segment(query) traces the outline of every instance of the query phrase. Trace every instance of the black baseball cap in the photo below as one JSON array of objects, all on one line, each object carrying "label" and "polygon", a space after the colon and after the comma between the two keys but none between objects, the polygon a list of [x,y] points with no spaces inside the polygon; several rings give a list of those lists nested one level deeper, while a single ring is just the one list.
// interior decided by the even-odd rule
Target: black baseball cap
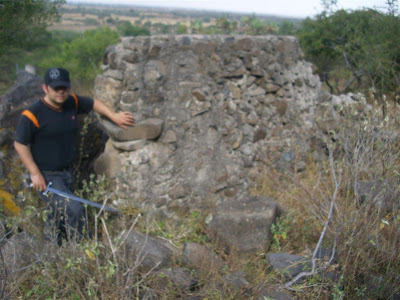
[{"label": "black baseball cap", "polygon": [[45,85],[54,88],[59,87],[63,87],[70,88],[70,82],[69,73],[66,69],[55,67],[47,70],[44,77]]}]

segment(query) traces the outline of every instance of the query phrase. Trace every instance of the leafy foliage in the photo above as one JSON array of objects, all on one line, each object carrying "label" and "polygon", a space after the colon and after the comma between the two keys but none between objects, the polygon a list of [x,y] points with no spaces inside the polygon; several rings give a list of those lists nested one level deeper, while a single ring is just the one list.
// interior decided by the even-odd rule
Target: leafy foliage
[{"label": "leafy foliage", "polygon": [[244,30],[245,34],[250,35],[257,35],[274,34],[278,33],[279,29],[278,26],[274,23],[259,19],[255,16],[254,15],[250,17],[244,17],[242,21],[244,25]]},{"label": "leafy foliage", "polygon": [[35,49],[42,48],[50,44],[50,33],[46,31],[46,26],[57,19],[59,17],[57,9],[61,4],[65,3],[65,0],[0,0],[0,68],[2,71],[0,75],[0,90],[6,88],[15,78],[15,64],[20,58],[25,56],[26,52]]},{"label": "leafy foliage", "polygon": [[79,80],[93,80],[98,73],[100,69],[101,60],[106,47],[119,41],[119,36],[117,32],[112,30],[108,27],[104,27],[99,29],[87,31],[80,36],[74,39],[69,43],[66,42],[62,44],[60,51],[57,56],[50,57],[41,62],[40,66],[44,68],[49,68],[53,66],[62,66],[69,70],[73,77]]},{"label": "leafy foliage", "polygon": [[123,36],[137,36],[150,35],[150,30],[147,28],[139,26],[135,26],[133,25],[128,21],[122,21],[117,24],[117,29],[119,33]]},{"label": "leafy foliage", "polygon": [[58,14],[57,9],[61,4],[65,3],[65,0],[20,0],[16,1],[2,0],[0,2],[0,28],[3,28],[0,32],[0,56],[14,48],[18,48],[31,49],[39,44],[49,36],[45,29],[48,24],[58,18]]},{"label": "leafy foliage", "polygon": [[325,11],[314,19],[309,18],[304,21],[298,35],[302,48],[305,52],[307,57],[316,64],[322,78],[332,77],[336,71],[341,76],[347,72],[347,82],[337,82],[335,87],[337,92],[345,92],[352,88],[373,87],[380,94],[397,92],[399,83],[400,63],[399,50],[400,38],[397,33],[400,29],[400,17],[390,14],[384,14],[375,10],[360,10],[351,12],[340,10],[330,15]]}]

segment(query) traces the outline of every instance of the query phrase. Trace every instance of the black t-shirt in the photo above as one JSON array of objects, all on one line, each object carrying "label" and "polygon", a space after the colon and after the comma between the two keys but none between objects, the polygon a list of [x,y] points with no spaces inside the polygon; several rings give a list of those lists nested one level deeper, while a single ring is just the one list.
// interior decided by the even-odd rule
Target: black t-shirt
[{"label": "black t-shirt", "polygon": [[20,143],[25,145],[29,145],[35,162],[41,171],[52,171],[61,170],[70,166],[74,158],[78,128],[77,114],[89,113],[93,107],[93,99],[86,97],[70,95],[60,110],[56,110],[45,103],[43,99],[38,100],[27,107],[21,114],[16,130],[15,140]]}]

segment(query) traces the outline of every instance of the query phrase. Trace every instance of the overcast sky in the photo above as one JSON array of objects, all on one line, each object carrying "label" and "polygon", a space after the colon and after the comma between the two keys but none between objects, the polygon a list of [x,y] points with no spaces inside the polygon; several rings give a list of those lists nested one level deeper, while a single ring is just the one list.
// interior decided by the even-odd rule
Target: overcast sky
[{"label": "overcast sky", "polygon": [[[232,12],[237,12],[261,14],[267,14],[298,17],[310,17],[314,16],[322,11],[321,0],[163,0],[156,0],[74,0],[67,0],[67,2],[74,3],[80,2],[93,3],[105,3],[110,5],[117,4],[129,4],[145,6],[152,6],[178,8],[190,8],[212,10]],[[338,8],[353,9],[369,8],[386,9],[386,0],[338,0]]]}]

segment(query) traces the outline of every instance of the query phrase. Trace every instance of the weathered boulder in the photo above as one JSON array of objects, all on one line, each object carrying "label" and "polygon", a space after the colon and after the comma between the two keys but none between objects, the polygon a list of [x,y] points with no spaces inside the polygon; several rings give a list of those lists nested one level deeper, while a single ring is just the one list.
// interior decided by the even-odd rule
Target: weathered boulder
[{"label": "weathered boulder", "polygon": [[127,237],[125,241],[125,248],[127,257],[138,262],[138,266],[149,269],[156,268],[170,267],[174,261],[179,255],[179,251],[174,247],[167,241],[160,238],[156,238],[139,232],[135,230],[132,230]]},{"label": "weathered boulder", "polygon": [[287,279],[292,279],[298,274],[302,272],[306,272],[311,270],[311,262],[303,256],[295,255],[287,253],[267,253],[267,259],[270,264],[273,268],[281,273]]},{"label": "weathered boulder", "polygon": [[200,269],[205,266],[210,269],[214,268],[219,269],[223,268],[225,265],[220,257],[216,256],[218,255],[210,249],[197,243],[189,242],[185,243],[182,251],[182,258],[181,260],[182,264],[195,269]]},{"label": "weathered boulder", "polygon": [[153,274],[157,283],[158,288],[162,288],[163,289],[167,288],[171,288],[171,284],[175,289],[186,292],[190,292],[191,290],[195,289],[197,284],[198,284],[198,280],[193,276],[193,272],[191,272],[187,269],[178,267],[172,268],[165,268],[158,271]]},{"label": "weathered boulder", "polygon": [[290,293],[281,286],[277,285],[272,285],[268,284],[268,286],[260,286],[253,288],[254,294],[255,294],[255,298],[253,299],[260,300],[270,299],[279,300],[294,300],[298,299],[297,297],[290,295]]},{"label": "weathered boulder", "polygon": [[110,140],[106,143],[104,152],[97,158],[94,164],[94,169],[97,174],[105,175],[112,179],[112,178],[116,178],[119,173],[121,169],[121,163],[119,155],[119,151],[115,148]]},{"label": "weathered boulder", "polygon": [[161,134],[163,124],[163,120],[152,118],[153,119],[148,119],[138,122],[135,126],[131,126],[126,129],[124,129],[113,123],[107,119],[102,119],[101,121],[108,133],[114,140],[121,141],[144,140],[148,140],[157,138]]},{"label": "weathered boulder", "polygon": [[278,204],[270,198],[264,197],[250,197],[244,198],[240,197],[223,202],[218,205],[211,221],[208,225],[210,232],[214,234],[217,240],[221,242],[229,249],[234,249],[238,250],[242,253],[246,253],[260,251],[267,251],[271,237],[270,227],[275,221],[280,212]]},{"label": "weathered boulder", "polygon": [[41,77],[30,73],[25,71],[19,71],[14,85],[9,89],[5,95],[1,96],[0,113],[0,123],[1,127],[6,128],[12,128],[16,126],[19,116],[24,107],[30,104],[39,98],[39,97],[44,95],[42,88],[43,81]]},{"label": "weathered boulder", "polygon": [[238,271],[233,273],[227,274],[223,277],[225,284],[231,291],[235,291],[237,292],[243,289],[245,289],[249,287],[249,283],[248,282],[245,278],[244,272],[242,271]]},{"label": "weathered boulder", "polygon": [[96,77],[95,83],[96,87],[95,92],[95,98],[103,102],[113,109],[118,105],[121,93],[121,89],[123,85],[122,82],[122,78],[113,76],[114,72],[110,72],[106,73],[102,76]]}]

